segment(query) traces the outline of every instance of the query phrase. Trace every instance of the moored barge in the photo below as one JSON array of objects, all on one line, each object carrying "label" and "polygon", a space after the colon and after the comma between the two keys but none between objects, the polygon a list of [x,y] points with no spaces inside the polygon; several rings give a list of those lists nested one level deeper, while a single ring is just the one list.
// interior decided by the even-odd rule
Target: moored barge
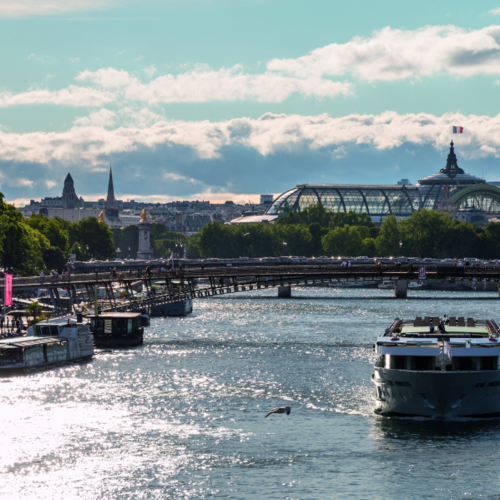
[{"label": "moored barge", "polygon": [[59,365],[91,359],[94,353],[94,347],[92,335],[88,325],[76,322],[66,318],[39,323],[30,327],[26,337],[6,339],[0,340],[0,374],[25,373],[52,366]]},{"label": "moored barge", "polygon": [[141,312],[112,312],[89,317],[90,327],[94,337],[94,342],[96,347],[103,348],[131,347],[143,344],[143,337],[144,329],[142,326]]}]

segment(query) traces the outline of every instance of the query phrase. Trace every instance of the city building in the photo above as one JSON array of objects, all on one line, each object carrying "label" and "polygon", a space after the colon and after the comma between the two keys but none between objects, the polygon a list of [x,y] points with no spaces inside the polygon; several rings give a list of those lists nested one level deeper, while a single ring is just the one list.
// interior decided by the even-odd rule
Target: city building
[{"label": "city building", "polygon": [[369,214],[374,222],[380,224],[384,216],[393,214],[400,218],[408,217],[415,211],[422,208],[449,211],[457,211],[463,208],[472,206],[484,213],[488,219],[500,216],[500,188],[486,183],[484,179],[466,173],[458,165],[453,142],[451,142],[446,166],[437,173],[420,179],[416,185],[402,184],[405,179],[396,185],[353,185],[319,184],[301,184],[279,196],[262,216],[241,217],[232,221],[231,224],[239,224],[259,222],[271,223],[281,215],[321,203],[329,210],[336,212],[352,212]]}]

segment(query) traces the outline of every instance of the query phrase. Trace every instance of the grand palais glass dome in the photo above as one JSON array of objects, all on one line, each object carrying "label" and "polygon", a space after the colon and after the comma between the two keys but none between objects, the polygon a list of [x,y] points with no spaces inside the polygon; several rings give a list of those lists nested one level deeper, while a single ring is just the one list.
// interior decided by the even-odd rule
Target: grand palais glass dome
[{"label": "grand palais glass dome", "polygon": [[452,141],[446,165],[439,173],[420,179],[417,185],[345,185],[323,184],[304,184],[285,192],[276,199],[266,212],[265,217],[269,220],[290,211],[298,211],[321,202],[327,209],[338,212],[368,213],[376,223],[384,217],[393,214],[399,217],[407,217],[420,208],[446,210],[450,208],[457,209],[474,206],[484,212],[487,217],[498,217],[500,213],[500,189],[492,185],[486,184],[485,180],[466,173],[458,165]]}]

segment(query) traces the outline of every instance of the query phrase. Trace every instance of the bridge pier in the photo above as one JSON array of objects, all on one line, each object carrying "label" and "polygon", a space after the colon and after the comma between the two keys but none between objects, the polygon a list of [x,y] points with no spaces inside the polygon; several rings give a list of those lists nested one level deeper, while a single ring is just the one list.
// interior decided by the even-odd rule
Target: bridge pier
[{"label": "bridge pier", "polygon": [[408,280],[399,280],[395,282],[395,297],[398,298],[407,298],[408,284]]},{"label": "bridge pier", "polygon": [[279,286],[278,289],[278,298],[290,298],[291,296],[291,287],[287,285],[283,286]]}]

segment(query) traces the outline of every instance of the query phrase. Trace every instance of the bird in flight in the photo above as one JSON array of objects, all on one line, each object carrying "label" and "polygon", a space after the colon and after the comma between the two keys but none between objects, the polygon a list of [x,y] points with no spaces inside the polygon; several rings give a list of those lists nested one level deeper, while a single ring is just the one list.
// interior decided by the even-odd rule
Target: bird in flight
[{"label": "bird in flight", "polygon": [[244,237],[250,234],[251,233],[244,233],[243,235]]},{"label": "bird in flight", "polygon": [[270,415],[276,413],[285,413],[288,415],[289,415],[291,411],[291,407],[290,406],[286,406],[284,407],[277,407],[267,413],[264,418],[266,418]]}]

